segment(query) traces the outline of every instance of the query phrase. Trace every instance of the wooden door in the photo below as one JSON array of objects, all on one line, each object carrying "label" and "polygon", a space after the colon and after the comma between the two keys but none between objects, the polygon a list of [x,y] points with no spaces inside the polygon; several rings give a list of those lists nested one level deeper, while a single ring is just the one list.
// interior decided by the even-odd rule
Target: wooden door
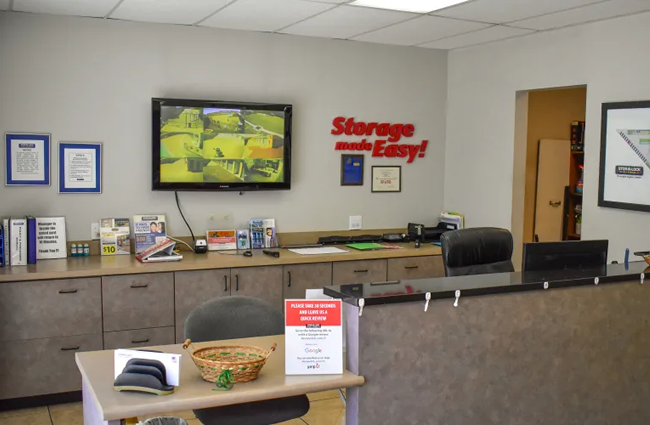
[{"label": "wooden door", "polygon": [[231,276],[232,279],[231,290],[231,296],[248,296],[263,299],[282,311],[283,303],[283,275],[282,266],[266,266],[264,267],[249,267],[232,269]]},{"label": "wooden door", "polygon": [[534,234],[538,236],[540,242],[562,241],[564,191],[569,182],[571,146],[569,140],[545,140],[539,142],[536,200]]},{"label": "wooden door", "polygon": [[332,263],[321,263],[319,264],[292,265],[284,266],[284,272],[283,299],[305,299],[307,289],[319,289],[332,284]]}]

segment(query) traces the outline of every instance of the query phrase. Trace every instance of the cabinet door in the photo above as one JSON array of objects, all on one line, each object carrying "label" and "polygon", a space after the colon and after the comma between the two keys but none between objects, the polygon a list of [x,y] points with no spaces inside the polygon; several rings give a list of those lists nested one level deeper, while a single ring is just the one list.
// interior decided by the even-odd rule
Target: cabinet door
[{"label": "cabinet door", "polygon": [[21,340],[101,333],[101,278],[83,278],[76,279],[8,283],[0,284],[0,341]]},{"label": "cabinet door", "polygon": [[283,299],[305,299],[305,294],[307,289],[319,289],[332,284],[332,263],[321,263],[317,264],[295,265],[284,266],[284,274]]},{"label": "cabinet door", "polygon": [[174,344],[175,336],[174,327],[165,327],[163,328],[156,328],[136,330],[113,332],[104,333],[104,350],[147,347]]},{"label": "cabinet door", "polygon": [[234,296],[247,296],[260,298],[265,300],[278,309],[282,309],[282,287],[283,277],[282,266],[268,266],[264,267],[251,267],[232,269],[231,273],[232,277],[232,285],[231,294]]},{"label": "cabinet door", "polygon": [[184,341],[184,328],[185,322],[191,311],[199,305],[211,299],[219,297],[230,296],[231,292],[231,281],[230,277],[231,273],[230,269],[223,269],[219,270],[209,270],[178,272],[175,273],[175,308],[176,342],[180,343]]},{"label": "cabinet door", "polygon": [[391,281],[394,280],[421,279],[440,277],[444,277],[444,268],[441,256],[427,256],[425,257],[414,257],[404,258],[388,259],[388,265],[387,280]]},{"label": "cabinet door", "polygon": [[333,284],[337,285],[376,282],[384,282],[387,278],[387,261],[385,260],[367,260],[355,261],[335,262],[333,265]]},{"label": "cabinet door", "polygon": [[174,326],[174,273],[157,273],[155,274],[144,274],[102,277],[102,285],[104,320],[104,332],[139,329],[170,326]]}]

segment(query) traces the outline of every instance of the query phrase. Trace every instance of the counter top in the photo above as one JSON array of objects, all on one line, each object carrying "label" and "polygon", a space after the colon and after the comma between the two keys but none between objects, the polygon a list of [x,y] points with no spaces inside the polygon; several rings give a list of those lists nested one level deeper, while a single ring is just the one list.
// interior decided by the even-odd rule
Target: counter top
[{"label": "counter top", "polygon": [[132,255],[79,257],[54,260],[40,260],[34,265],[5,267],[0,269],[0,283],[21,281],[76,278],[117,275],[166,272],[267,266],[280,265],[307,264],[331,262],[398,258],[441,255],[441,248],[431,244],[424,244],[418,249],[414,248],[414,244],[396,244],[403,248],[371,251],[360,251],[340,246],[347,253],[319,255],[301,255],[280,248],[280,258],[274,258],[264,254],[259,250],[253,250],[253,257],[245,257],[241,255],[231,255],[234,251],[227,251],[226,253],[210,252],[206,254],[196,254],[189,252],[181,252],[184,258],[177,262],[154,263],[142,264]]},{"label": "counter top", "polygon": [[425,301],[425,293],[431,293],[431,299],[455,299],[457,289],[461,291],[461,297],[467,297],[542,290],[591,285],[595,285],[595,279],[598,278],[598,284],[607,284],[635,280],[641,281],[641,277],[650,272],[650,267],[644,262],[633,262],[627,267],[622,264],[607,265],[601,268],[577,270],[558,270],[538,272],[520,272],[492,274],[384,282],[380,282],[324,287],[324,294],[335,298],[339,298],[350,304],[359,306],[359,299],[364,299],[364,306],[419,301]]}]

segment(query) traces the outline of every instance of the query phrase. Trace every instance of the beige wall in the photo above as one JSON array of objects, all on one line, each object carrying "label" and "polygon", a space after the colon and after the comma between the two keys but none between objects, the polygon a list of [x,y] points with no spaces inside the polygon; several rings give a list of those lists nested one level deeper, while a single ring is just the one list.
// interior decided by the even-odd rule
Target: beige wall
[{"label": "beige wall", "polygon": [[534,217],[536,190],[538,143],[540,139],[570,140],[570,125],[571,121],[585,121],[586,101],[587,90],[584,86],[578,88],[534,91],[529,92],[528,117],[528,128],[527,133],[525,187],[524,203],[523,242],[532,242],[534,234]]}]

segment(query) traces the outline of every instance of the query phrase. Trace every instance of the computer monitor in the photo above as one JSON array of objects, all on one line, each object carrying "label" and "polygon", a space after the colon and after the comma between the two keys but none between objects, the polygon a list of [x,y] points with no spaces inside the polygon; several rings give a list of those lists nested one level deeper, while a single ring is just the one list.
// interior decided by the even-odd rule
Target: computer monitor
[{"label": "computer monitor", "polygon": [[591,240],[585,241],[544,242],[540,243],[524,243],[522,271],[526,272],[535,271],[564,270],[572,270],[591,269],[606,266],[607,262],[608,244],[608,240]]}]

